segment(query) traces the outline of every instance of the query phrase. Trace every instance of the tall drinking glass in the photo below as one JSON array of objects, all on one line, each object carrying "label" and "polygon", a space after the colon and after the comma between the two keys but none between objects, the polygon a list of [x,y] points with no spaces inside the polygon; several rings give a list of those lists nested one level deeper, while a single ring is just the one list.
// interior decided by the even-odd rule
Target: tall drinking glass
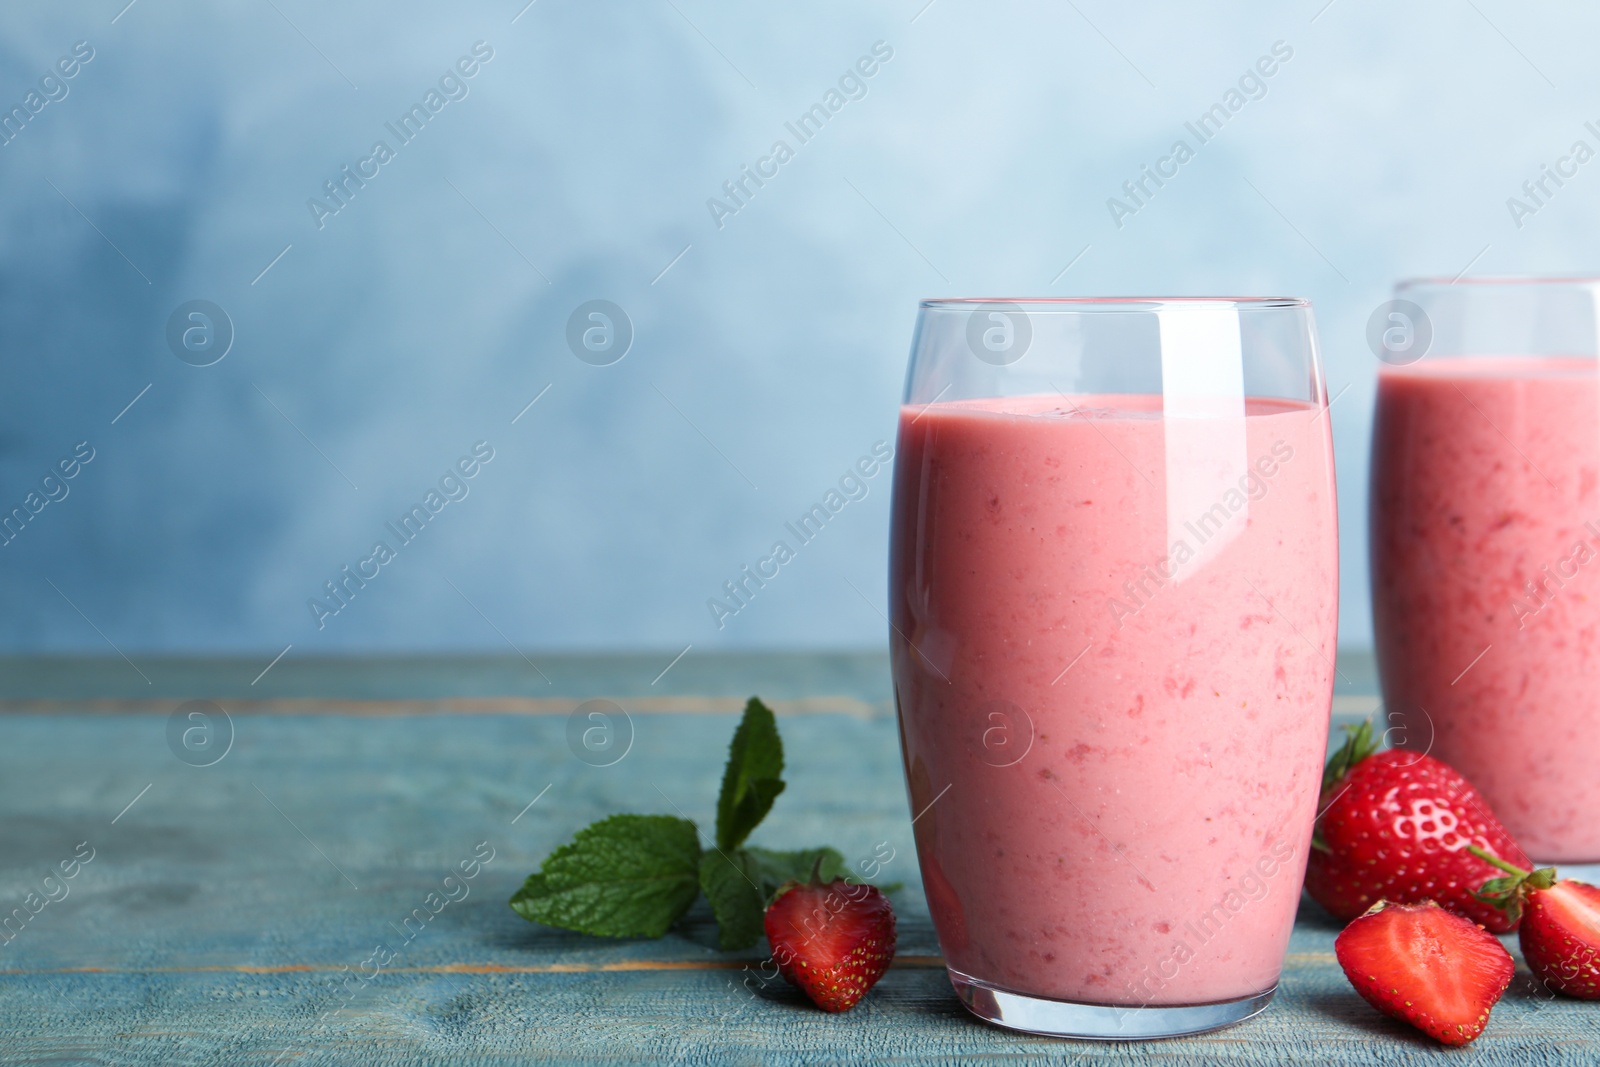
[{"label": "tall drinking glass", "polygon": [[1545,862],[1600,862],[1600,500],[1600,364],[1596,357],[1597,279],[1521,279],[1412,280],[1401,284],[1373,328],[1381,365],[1372,454],[1370,537],[1375,637],[1387,713],[1405,747],[1425,748],[1469,777],[1529,856]]},{"label": "tall drinking glass", "polygon": [[1337,559],[1332,449],[1311,309],[1306,301],[1279,297],[924,301],[913,341],[895,463],[890,575],[892,661],[905,767],[924,887],[954,987],[970,1011],[1001,1026],[1054,1035],[1122,1039],[1193,1033],[1243,1020],[1267,1006],[1280,974],[1303,879],[1327,739],[1336,645]]}]

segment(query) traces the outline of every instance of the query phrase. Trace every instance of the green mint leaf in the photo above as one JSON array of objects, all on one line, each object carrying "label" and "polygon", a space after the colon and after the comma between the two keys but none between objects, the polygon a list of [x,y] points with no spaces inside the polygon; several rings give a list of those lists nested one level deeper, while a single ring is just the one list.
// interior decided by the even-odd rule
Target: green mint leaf
[{"label": "green mint leaf", "polygon": [[754,862],[764,905],[770,902],[780,888],[789,881],[807,882],[821,858],[818,880],[825,884],[848,876],[849,871],[843,856],[835,849],[826,847],[787,851],[778,851],[752,847],[746,850]]},{"label": "green mint leaf", "polygon": [[528,921],[599,936],[660,938],[688,909],[699,894],[701,849],[695,824],[689,820],[665,816],[616,815],[595,823],[577,833],[573,841],[554,850],[510,901],[511,908]]},{"label": "green mint leaf", "polygon": [[[781,887],[789,881],[806,882],[815,868],[820,882],[827,883],[841,879],[854,884],[870,885],[874,884],[851,873],[843,856],[831,846],[791,851],[776,851],[753,847],[745,850],[755,862],[765,902],[769,905]],[[885,894],[896,892],[904,888],[903,883],[896,882],[876,886]],[[821,857],[820,867],[816,861]]]},{"label": "green mint leaf", "polygon": [[759,885],[759,872],[755,861],[745,849],[726,854],[713,850],[702,853],[700,865],[700,886],[711,906],[719,928],[719,947],[725,951],[745,949],[757,943],[763,935],[766,897]]},{"label": "green mint leaf", "polygon": [[743,717],[733,737],[718,802],[716,839],[718,847],[727,854],[740,846],[766,815],[786,785],[781,779],[783,767],[783,751],[774,716],[769,707],[753,696],[747,703]]}]

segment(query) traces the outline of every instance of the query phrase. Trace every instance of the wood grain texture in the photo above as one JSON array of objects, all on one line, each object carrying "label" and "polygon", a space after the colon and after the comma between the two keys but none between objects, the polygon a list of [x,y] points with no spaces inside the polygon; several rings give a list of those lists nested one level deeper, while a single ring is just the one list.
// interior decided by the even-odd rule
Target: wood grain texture
[{"label": "wood grain texture", "polygon": [[[239,714],[229,755],[211,767],[186,766],[166,746],[166,713],[186,696],[231,697],[211,679],[172,673],[147,713],[87,714],[74,701],[147,698],[144,683],[49,697],[54,681],[35,674],[4,698],[61,700],[41,714],[17,710],[0,720],[0,916],[11,913],[81,841],[96,850],[60,900],[46,905],[0,945],[0,1061],[26,1063],[808,1063],[913,1062],[1434,1063],[1443,1054],[1423,1039],[1372,1012],[1348,987],[1331,956],[1335,926],[1306,902],[1277,1001],[1262,1018],[1210,1036],[1136,1045],[1102,1045],[1025,1037],[982,1025],[962,1011],[943,973],[917,875],[892,717],[815,709],[783,717],[791,783],[755,842],[786,847],[831,842],[851,857],[868,857],[880,841],[896,850],[884,876],[907,883],[895,900],[902,930],[898,963],[858,1009],[838,1017],[814,1011],[782,983],[760,986],[757,955],[716,952],[710,914],[698,906],[680,930],[657,942],[611,942],[531,926],[504,903],[544,854],[590,820],[616,810],[685,814],[709,826],[731,722],[719,703],[738,694],[708,687],[708,711],[660,710],[635,716],[632,751],[614,767],[588,767],[568,750],[564,714]],[[1568,1064],[1600,1061],[1600,1007],[1536,996],[1523,969],[1484,1038],[1455,1058],[1464,1063]],[[868,671],[819,666],[817,688],[805,690],[806,657],[767,657],[774,678],[746,663],[737,681],[794,700],[838,699],[881,707],[884,685]],[[335,702],[420,699],[391,691],[369,662],[263,698],[294,701],[327,684]],[[656,694],[626,661],[595,660],[563,683],[575,703],[593,693]],[[458,900],[431,911],[427,896],[484,842],[495,851]],[[427,699],[453,700],[438,680],[422,685]],[[382,967],[370,962],[379,945],[393,957]]]}]

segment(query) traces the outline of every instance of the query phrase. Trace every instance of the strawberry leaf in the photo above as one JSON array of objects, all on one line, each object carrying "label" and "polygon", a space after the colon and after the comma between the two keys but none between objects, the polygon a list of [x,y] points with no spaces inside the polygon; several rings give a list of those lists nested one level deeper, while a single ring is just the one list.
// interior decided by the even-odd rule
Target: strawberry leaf
[{"label": "strawberry leaf", "polygon": [[1347,775],[1352,768],[1377,750],[1378,742],[1372,736],[1371,721],[1364,721],[1354,726],[1347,725],[1343,727],[1347,735],[1344,744],[1328,761],[1322,784],[1322,795],[1325,799],[1328,793]]},{"label": "strawberry leaf", "polygon": [[1478,898],[1487,902],[1495,902],[1504,898],[1519,888],[1525,880],[1522,876],[1504,876],[1486,881],[1476,894]]},{"label": "strawberry leaf", "polygon": [[783,751],[773,712],[757,698],[753,697],[747,703],[743,717],[733,737],[718,802],[716,839],[718,848],[727,853],[739,847],[766,815],[786,785],[781,779],[783,767]]},{"label": "strawberry leaf", "polygon": [[1501,909],[1513,924],[1520,920],[1525,900],[1531,890],[1550,889],[1558,878],[1556,867],[1547,867],[1526,871],[1476,845],[1467,845],[1467,851],[1493,866],[1507,872],[1506,876],[1490,879],[1472,894],[1479,901]]},{"label": "strawberry leaf", "polygon": [[510,901],[511,908],[528,921],[599,936],[660,938],[688,909],[699,894],[701,851],[696,826],[689,820],[667,816],[615,815],[580,830],[572,842],[553,851]]}]

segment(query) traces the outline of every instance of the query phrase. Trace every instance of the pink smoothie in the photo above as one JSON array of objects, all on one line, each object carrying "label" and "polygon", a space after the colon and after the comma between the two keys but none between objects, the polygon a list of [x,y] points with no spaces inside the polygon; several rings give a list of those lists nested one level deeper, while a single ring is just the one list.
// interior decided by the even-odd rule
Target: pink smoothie
[{"label": "pink smoothie", "polygon": [[1292,401],[1251,400],[1245,413],[1175,426],[1155,396],[1092,396],[948,402],[902,410],[895,482],[891,583],[894,679],[920,861],[932,914],[951,969],[990,985],[1038,997],[1110,1005],[1179,1005],[1226,1001],[1269,990],[1277,982],[1298,901],[1326,746],[1336,639],[1337,559],[1331,448],[1326,418]]},{"label": "pink smoothie", "polygon": [[1405,727],[1401,743],[1431,752],[1460,770],[1477,786],[1526,852],[1541,861],[1600,861],[1600,405],[1600,366],[1591,358],[1473,357],[1433,359],[1380,372],[1372,467],[1371,542],[1375,633],[1387,713]]}]

